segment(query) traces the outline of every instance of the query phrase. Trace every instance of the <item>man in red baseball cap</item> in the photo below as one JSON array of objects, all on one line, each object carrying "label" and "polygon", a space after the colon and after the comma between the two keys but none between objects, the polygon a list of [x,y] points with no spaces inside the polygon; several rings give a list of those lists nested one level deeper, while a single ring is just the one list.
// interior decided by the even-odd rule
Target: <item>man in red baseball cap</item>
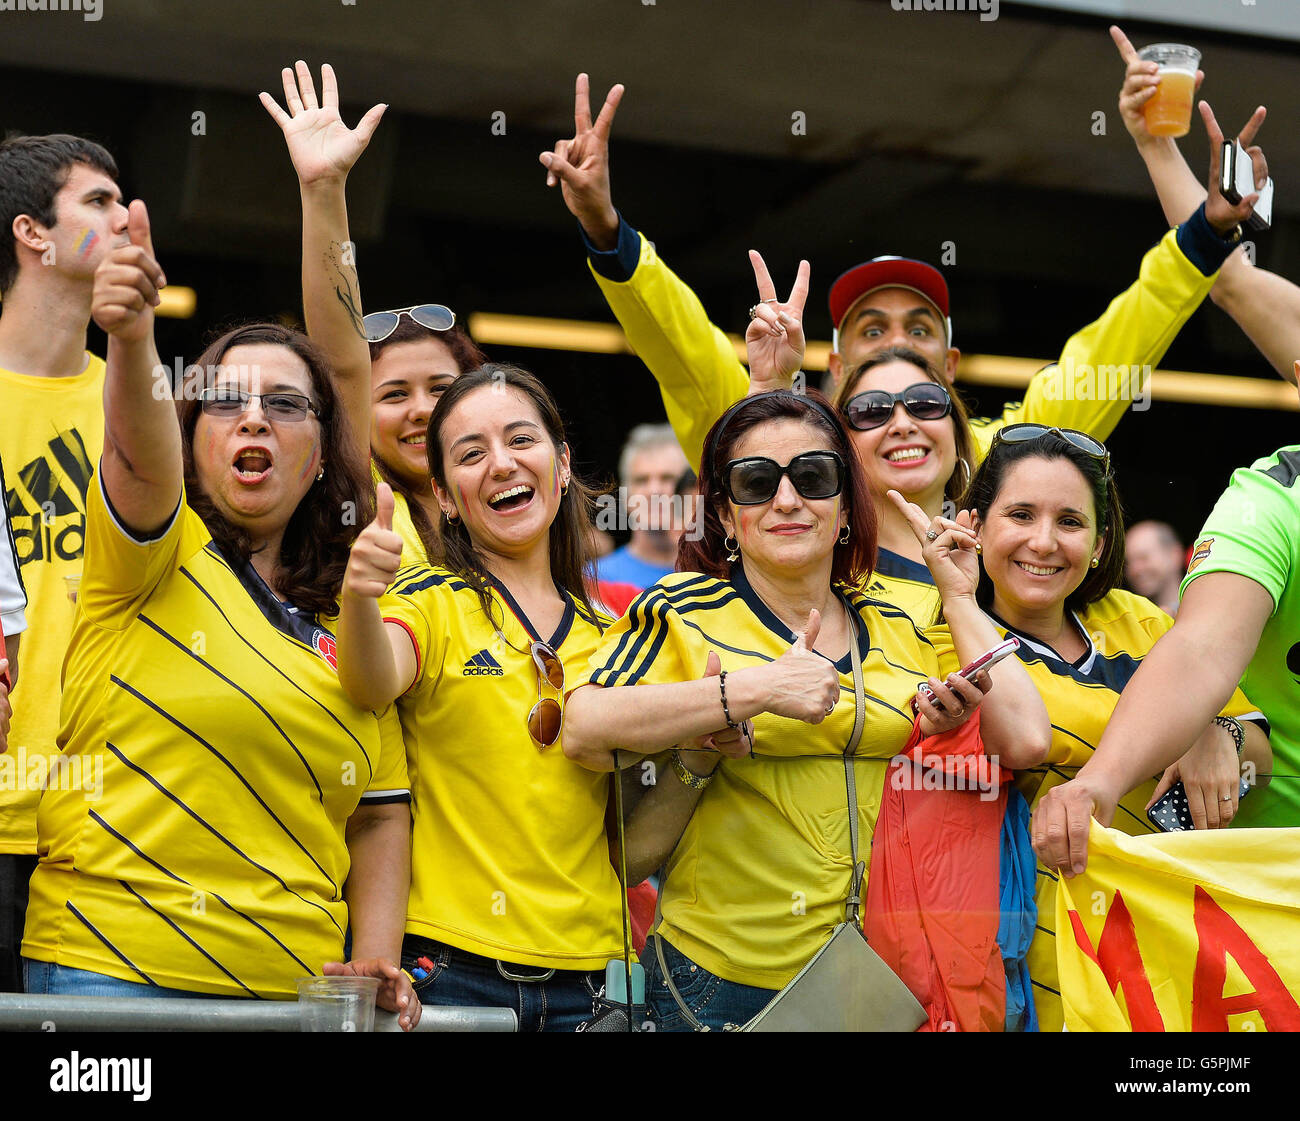
[{"label": "man in red baseball cap", "polygon": [[[613,206],[609,180],[608,137],[624,87],[614,85],[593,123],[586,75],[579,75],[575,93],[575,135],[540,155],[549,186],[560,186],[567,207],[578,220],[593,274],[634,350],[658,380],[668,417],[692,466],[697,468],[706,433],[722,412],[748,392],[781,386],[752,383],[724,333],[712,324],[695,294],[660,259],[653,244],[630,226]],[[1059,361],[1036,373],[1022,400],[1008,405],[1000,418],[974,418],[970,425],[980,458],[999,428],[1017,421],[1080,429],[1104,441],[1134,400],[1144,399],[1146,377],[1216,280],[1219,267],[1241,237],[1224,204],[1215,206],[1215,225],[1203,207],[1146,253],[1138,280],[1112,302],[1100,318],[1066,341]],[[946,281],[934,266],[907,258],[881,257],[855,266],[836,280],[829,297],[836,335],[828,369],[835,384],[873,353],[898,344],[918,350],[953,379],[961,353],[953,345]],[[800,310],[808,286],[805,269],[795,285]],[[781,304],[766,291],[755,312],[765,303]],[[1116,370],[1139,375],[1116,380]]]}]

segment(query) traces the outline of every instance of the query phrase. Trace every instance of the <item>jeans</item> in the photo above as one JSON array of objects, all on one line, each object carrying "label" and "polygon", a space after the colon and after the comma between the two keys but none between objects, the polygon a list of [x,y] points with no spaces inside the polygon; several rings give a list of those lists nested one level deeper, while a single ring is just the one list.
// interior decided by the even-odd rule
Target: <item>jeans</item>
[{"label": "jeans", "polygon": [[101,974],[42,961],[23,958],[24,989],[28,994],[43,995],[74,995],[96,997],[239,999],[241,998],[166,988],[141,982],[133,982]]},{"label": "jeans", "polygon": [[503,976],[502,970],[517,976],[543,976],[547,971],[538,967],[517,965],[479,956],[420,936],[407,934],[404,939],[401,966],[412,973],[419,967],[417,959],[423,957],[434,964],[427,976],[415,982],[414,989],[423,1005],[434,1007],[506,1007],[516,1011],[520,1032],[573,1032],[593,1015],[593,999],[604,978],[586,971],[556,969],[547,980],[514,980]]},{"label": "jeans", "polygon": [[641,959],[645,967],[647,1000],[651,1020],[659,1032],[682,1032],[694,1030],[682,1013],[661,973],[655,947],[661,942],[668,972],[682,1000],[703,1026],[715,1031],[731,1026],[740,1027],[760,1012],[777,994],[777,990],[753,987],[724,980],[693,962],[656,934],[648,939]]}]

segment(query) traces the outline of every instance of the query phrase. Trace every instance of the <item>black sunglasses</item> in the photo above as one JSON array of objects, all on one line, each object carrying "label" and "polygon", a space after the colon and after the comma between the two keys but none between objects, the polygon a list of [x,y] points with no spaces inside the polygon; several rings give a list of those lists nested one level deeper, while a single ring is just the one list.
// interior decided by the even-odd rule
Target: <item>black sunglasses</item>
[{"label": "black sunglasses", "polygon": [[883,390],[871,390],[855,395],[842,408],[848,425],[857,430],[870,430],[884,425],[891,418],[895,405],[901,402],[910,415],[919,420],[938,420],[951,412],[951,397],[944,387],[933,382],[927,381],[911,385],[896,395]]},{"label": "black sunglasses", "polygon": [[1048,426],[1036,423],[1017,423],[1005,427],[997,431],[990,446],[990,453],[1000,445],[1028,442],[1050,434],[1058,437],[1090,457],[1103,463],[1103,473],[1109,474],[1110,454],[1105,445],[1086,433],[1073,429]]},{"label": "black sunglasses", "polygon": [[413,306],[409,308],[381,311],[365,315],[362,320],[365,336],[368,342],[375,343],[382,341],[392,334],[403,315],[407,315],[421,326],[434,331],[445,331],[454,326],[456,319],[455,313],[443,305],[427,304]]},{"label": "black sunglasses", "polygon": [[728,461],[723,470],[724,488],[733,503],[739,506],[761,504],[774,499],[783,477],[788,476],[797,492],[805,499],[826,499],[838,495],[843,489],[846,471],[844,461],[834,451],[812,451],[795,456],[784,467],[768,457],[747,457]]}]

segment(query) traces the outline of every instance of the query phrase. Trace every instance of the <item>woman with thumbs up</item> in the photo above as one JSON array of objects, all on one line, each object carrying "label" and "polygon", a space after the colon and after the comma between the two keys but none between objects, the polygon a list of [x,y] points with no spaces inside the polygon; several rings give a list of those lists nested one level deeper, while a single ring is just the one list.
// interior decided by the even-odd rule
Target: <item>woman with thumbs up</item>
[{"label": "woman with thumbs up", "polygon": [[[96,272],[92,314],[109,337],[105,396],[105,450],[87,494],[85,557],[74,634],[65,665],[61,771],[50,773],[38,817],[39,851],[23,948],[28,992],[144,996],[206,995],[293,999],[298,978],[325,971],[380,977],[380,1003],[413,1027],[420,1007],[395,962],[400,942],[409,797],[400,734],[348,699],[335,674],[333,624],[352,537],[372,505],[369,480],[354,448],[328,366],[305,335],[273,324],[250,324],[224,334],[197,360],[176,401],[153,339],[153,314],[164,279],[152,247],[146,208],[138,200],[129,207],[129,244],[113,249]],[[350,925],[355,960],[339,962]]]},{"label": "woman with thumbs up", "polygon": [[[774,391],[752,396],[729,409],[708,433],[700,478],[703,535],[682,541],[677,573],[645,592],[607,634],[583,686],[570,697],[564,751],[590,769],[609,769],[614,751],[647,754],[678,745],[670,774],[662,773],[636,813],[655,815],[654,842],[669,842],[650,860],[636,852],[638,829],[629,831],[629,864],[643,871],[668,853],[661,922],[647,945],[647,996],[659,1030],[741,1025],[755,1016],[825,943],[863,887],[856,861],[867,861],[887,765],[913,735],[915,695],[921,735],[953,730],[981,705],[985,750],[1011,768],[1035,763],[1048,743],[1047,715],[1024,670],[1011,659],[991,671],[998,689],[981,676],[970,683],[951,673],[995,644],[998,633],[974,601],[977,570],[968,520],[931,519],[904,503],[940,592],[956,655],[941,662],[930,639],[903,612],[860,593],[876,551],[876,519],[867,482],[842,419],[820,395]],[[917,682],[928,679],[937,700],[917,696]],[[857,837],[850,831],[849,803],[856,805]]]},{"label": "woman with thumbs up", "polygon": [[427,437],[432,489],[442,513],[443,564],[401,568],[402,538],[392,527],[392,496],[381,484],[378,514],[353,547],[343,589],[338,642],[340,680],[355,704],[376,709],[396,699],[408,747],[413,799],[412,876],[403,958],[424,1004],[513,1008],[524,1031],[571,1031],[592,1016],[598,969],[622,953],[618,880],[611,865],[604,827],[611,778],[575,765],[564,755],[566,693],[583,675],[609,621],[593,611],[583,580],[593,495],[573,473],[564,427],[552,397],[535,377],[514,367],[488,365],[461,375],[448,386],[431,416]]}]

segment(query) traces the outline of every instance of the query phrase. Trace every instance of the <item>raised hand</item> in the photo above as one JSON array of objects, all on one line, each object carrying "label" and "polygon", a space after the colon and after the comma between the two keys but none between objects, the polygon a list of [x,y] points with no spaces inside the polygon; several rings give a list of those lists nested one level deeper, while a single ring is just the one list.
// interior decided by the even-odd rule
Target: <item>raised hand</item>
[{"label": "raised hand", "polygon": [[619,219],[612,203],[609,172],[608,140],[615,114],[624,92],[622,84],[613,85],[593,125],[591,117],[588,76],[579,73],[575,87],[575,134],[573,140],[558,140],[553,151],[540,153],[539,160],[547,169],[546,186],[553,187],[559,183],[566,206],[582,226],[588,237],[599,250],[612,250],[617,244]]},{"label": "raised hand", "polygon": [[147,209],[142,200],[130,202],[128,222],[128,244],[114,248],[105,256],[96,270],[92,298],[92,317],[106,333],[124,342],[138,342],[149,338],[153,329],[154,309],[160,302],[159,290],[166,286],[166,279],[154,255]]},{"label": "raised hand", "polygon": [[[1222,195],[1220,187],[1223,135],[1211,108],[1206,101],[1199,101],[1198,108],[1205,126],[1210,145],[1210,166],[1205,215],[1210,224],[1220,236],[1224,236],[1250,217],[1259,196],[1255,191],[1247,195],[1237,204],[1232,204]],[[1256,188],[1262,188],[1268,177],[1267,163],[1261,148],[1251,145],[1267,111],[1262,106],[1257,108],[1239,134],[1238,140],[1251,157]]]},{"label": "raised hand", "polygon": [[[1127,129],[1139,146],[1158,142],[1166,138],[1152,136],[1146,126],[1144,107],[1153,95],[1160,81],[1158,63],[1141,60],[1136,49],[1118,26],[1110,26],[1110,34],[1126,67],[1125,79],[1119,95],[1119,111]],[[1197,70],[1194,91],[1198,91],[1204,78],[1204,71]]]},{"label": "raised hand", "polygon": [[840,697],[839,674],[832,663],[813,649],[820,630],[820,613],[813,608],[803,633],[799,633],[788,651],[768,665],[739,671],[734,675],[761,675],[761,710],[813,724],[820,723],[830,714]]},{"label": "raised hand", "polygon": [[758,302],[754,305],[753,316],[745,335],[751,379],[749,393],[753,394],[769,390],[789,387],[795,374],[801,369],[806,343],[802,325],[802,317],[809,287],[810,265],[805,259],[801,261],[788,299],[783,303],[778,300],[772,278],[762,257],[756,250],[749,250],[749,256],[758,289]]},{"label": "raised hand", "polygon": [[321,104],[317,103],[317,97],[310,69],[304,61],[298,60],[295,70],[287,67],[282,70],[282,80],[287,112],[266,92],[259,93],[259,100],[284,134],[291,159],[301,184],[306,185],[326,180],[344,179],[368,144],[387,107],[383,104],[374,105],[362,118],[354,129],[349,129],[342,121],[338,107],[338,90],[334,71],[328,63],[321,67]]},{"label": "raised hand", "polygon": [[378,599],[386,592],[401,565],[403,543],[401,536],[392,530],[392,521],[395,503],[391,486],[380,482],[376,492],[377,512],[375,518],[362,532],[352,546],[343,588],[344,594],[352,597]]},{"label": "raised hand", "polygon": [[899,492],[890,489],[888,496],[905,516],[922,548],[922,556],[930,570],[942,598],[946,600],[953,596],[973,596],[979,580],[979,561],[975,550],[974,511],[960,511],[955,520],[937,516],[932,518],[918,505],[909,501]]}]

